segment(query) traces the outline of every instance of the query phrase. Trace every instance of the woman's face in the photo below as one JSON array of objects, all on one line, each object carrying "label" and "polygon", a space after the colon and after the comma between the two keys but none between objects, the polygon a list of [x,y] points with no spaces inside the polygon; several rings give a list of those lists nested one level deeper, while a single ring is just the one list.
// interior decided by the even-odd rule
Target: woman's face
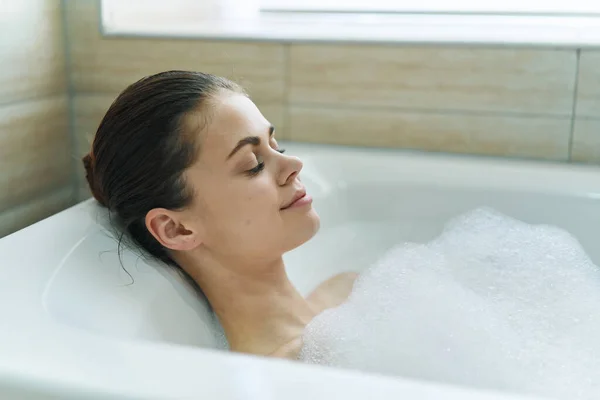
[{"label": "woman's face", "polygon": [[[206,108],[210,114],[207,125],[200,134],[200,153],[197,161],[185,174],[186,182],[194,190],[194,202],[187,211],[189,224],[198,234],[198,240],[212,254],[257,261],[268,261],[302,244],[314,236],[319,227],[319,217],[312,207],[310,193],[299,200],[306,192],[299,178],[303,163],[298,158],[282,153],[275,139],[274,129],[250,99],[243,95],[227,93],[219,96]],[[189,121],[193,123],[194,114]]]}]

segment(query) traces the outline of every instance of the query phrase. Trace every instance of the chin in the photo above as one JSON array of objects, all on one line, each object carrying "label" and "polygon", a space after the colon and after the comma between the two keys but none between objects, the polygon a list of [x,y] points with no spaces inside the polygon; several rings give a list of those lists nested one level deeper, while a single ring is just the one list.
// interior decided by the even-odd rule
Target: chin
[{"label": "chin", "polygon": [[311,230],[310,237],[307,238],[306,241],[310,240],[317,233],[320,228],[320,218],[317,212],[313,209],[311,209],[311,210],[307,216],[307,218],[309,221]]},{"label": "chin", "polygon": [[286,251],[292,250],[304,244],[314,237],[320,228],[320,217],[314,209],[312,209],[293,225],[293,231],[290,235],[292,241]]}]

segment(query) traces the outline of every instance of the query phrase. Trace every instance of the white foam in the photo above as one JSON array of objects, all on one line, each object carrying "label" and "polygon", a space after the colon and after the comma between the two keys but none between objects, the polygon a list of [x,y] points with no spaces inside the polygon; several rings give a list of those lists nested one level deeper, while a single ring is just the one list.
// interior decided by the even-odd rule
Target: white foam
[{"label": "white foam", "polygon": [[359,277],[347,302],[316,317],[306,328],[300,359],[313,363],[372,371],[409,377],[569,399],[600,398],[600,270],[593,264],[575,238],[568,233],[555,227],[529,225],[488,209],[477,209],[450,222],[441,236],[427,244],[406,244],[395,247],[378,262]]}]

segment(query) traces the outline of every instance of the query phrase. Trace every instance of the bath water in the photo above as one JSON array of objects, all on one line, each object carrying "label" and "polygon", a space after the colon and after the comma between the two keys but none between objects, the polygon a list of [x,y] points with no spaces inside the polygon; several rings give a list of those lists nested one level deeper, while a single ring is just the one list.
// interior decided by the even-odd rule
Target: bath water
[{"label": "bath water", "polygon": [[312,363],[357,369],[420,379],[568,399],[600,398],[600,270],[589,258],[576,239],[567,232],[556,227],[526,224],[489,209],[478,209],[451,220],[439,237],[425,244],[399,244],[386,253],[380,260],[360,275],[347,302],[316,317],[306,328],[300,359]]}]

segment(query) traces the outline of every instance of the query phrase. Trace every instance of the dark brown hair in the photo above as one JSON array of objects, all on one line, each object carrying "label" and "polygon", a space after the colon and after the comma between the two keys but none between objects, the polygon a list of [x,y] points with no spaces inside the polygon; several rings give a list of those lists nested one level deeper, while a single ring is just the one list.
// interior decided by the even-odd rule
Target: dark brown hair
[{"label": "dark brown hair", "polygon": [[[174,264],[168,252],[148,231],[145,224],[146,214],[154,208],[160,207],[173,210],[182,209],[191,203],[192,193],[183,178],[183,172],[195,162],[199,149],[198,133],[209,118],[208,101],[221,91],[244,93],[240,87],[227,79],[204,73],[184,71],[167,71],[144,78],[126,88],[111,105],[98,127],[90,153],[83,158],[88,184],[95,199],[117,217],[119,225],[140,246],[151,255],[170,264]],[[186,118],[193,112],[198,112],[197,124],[189,124],[190,118]]]}]

